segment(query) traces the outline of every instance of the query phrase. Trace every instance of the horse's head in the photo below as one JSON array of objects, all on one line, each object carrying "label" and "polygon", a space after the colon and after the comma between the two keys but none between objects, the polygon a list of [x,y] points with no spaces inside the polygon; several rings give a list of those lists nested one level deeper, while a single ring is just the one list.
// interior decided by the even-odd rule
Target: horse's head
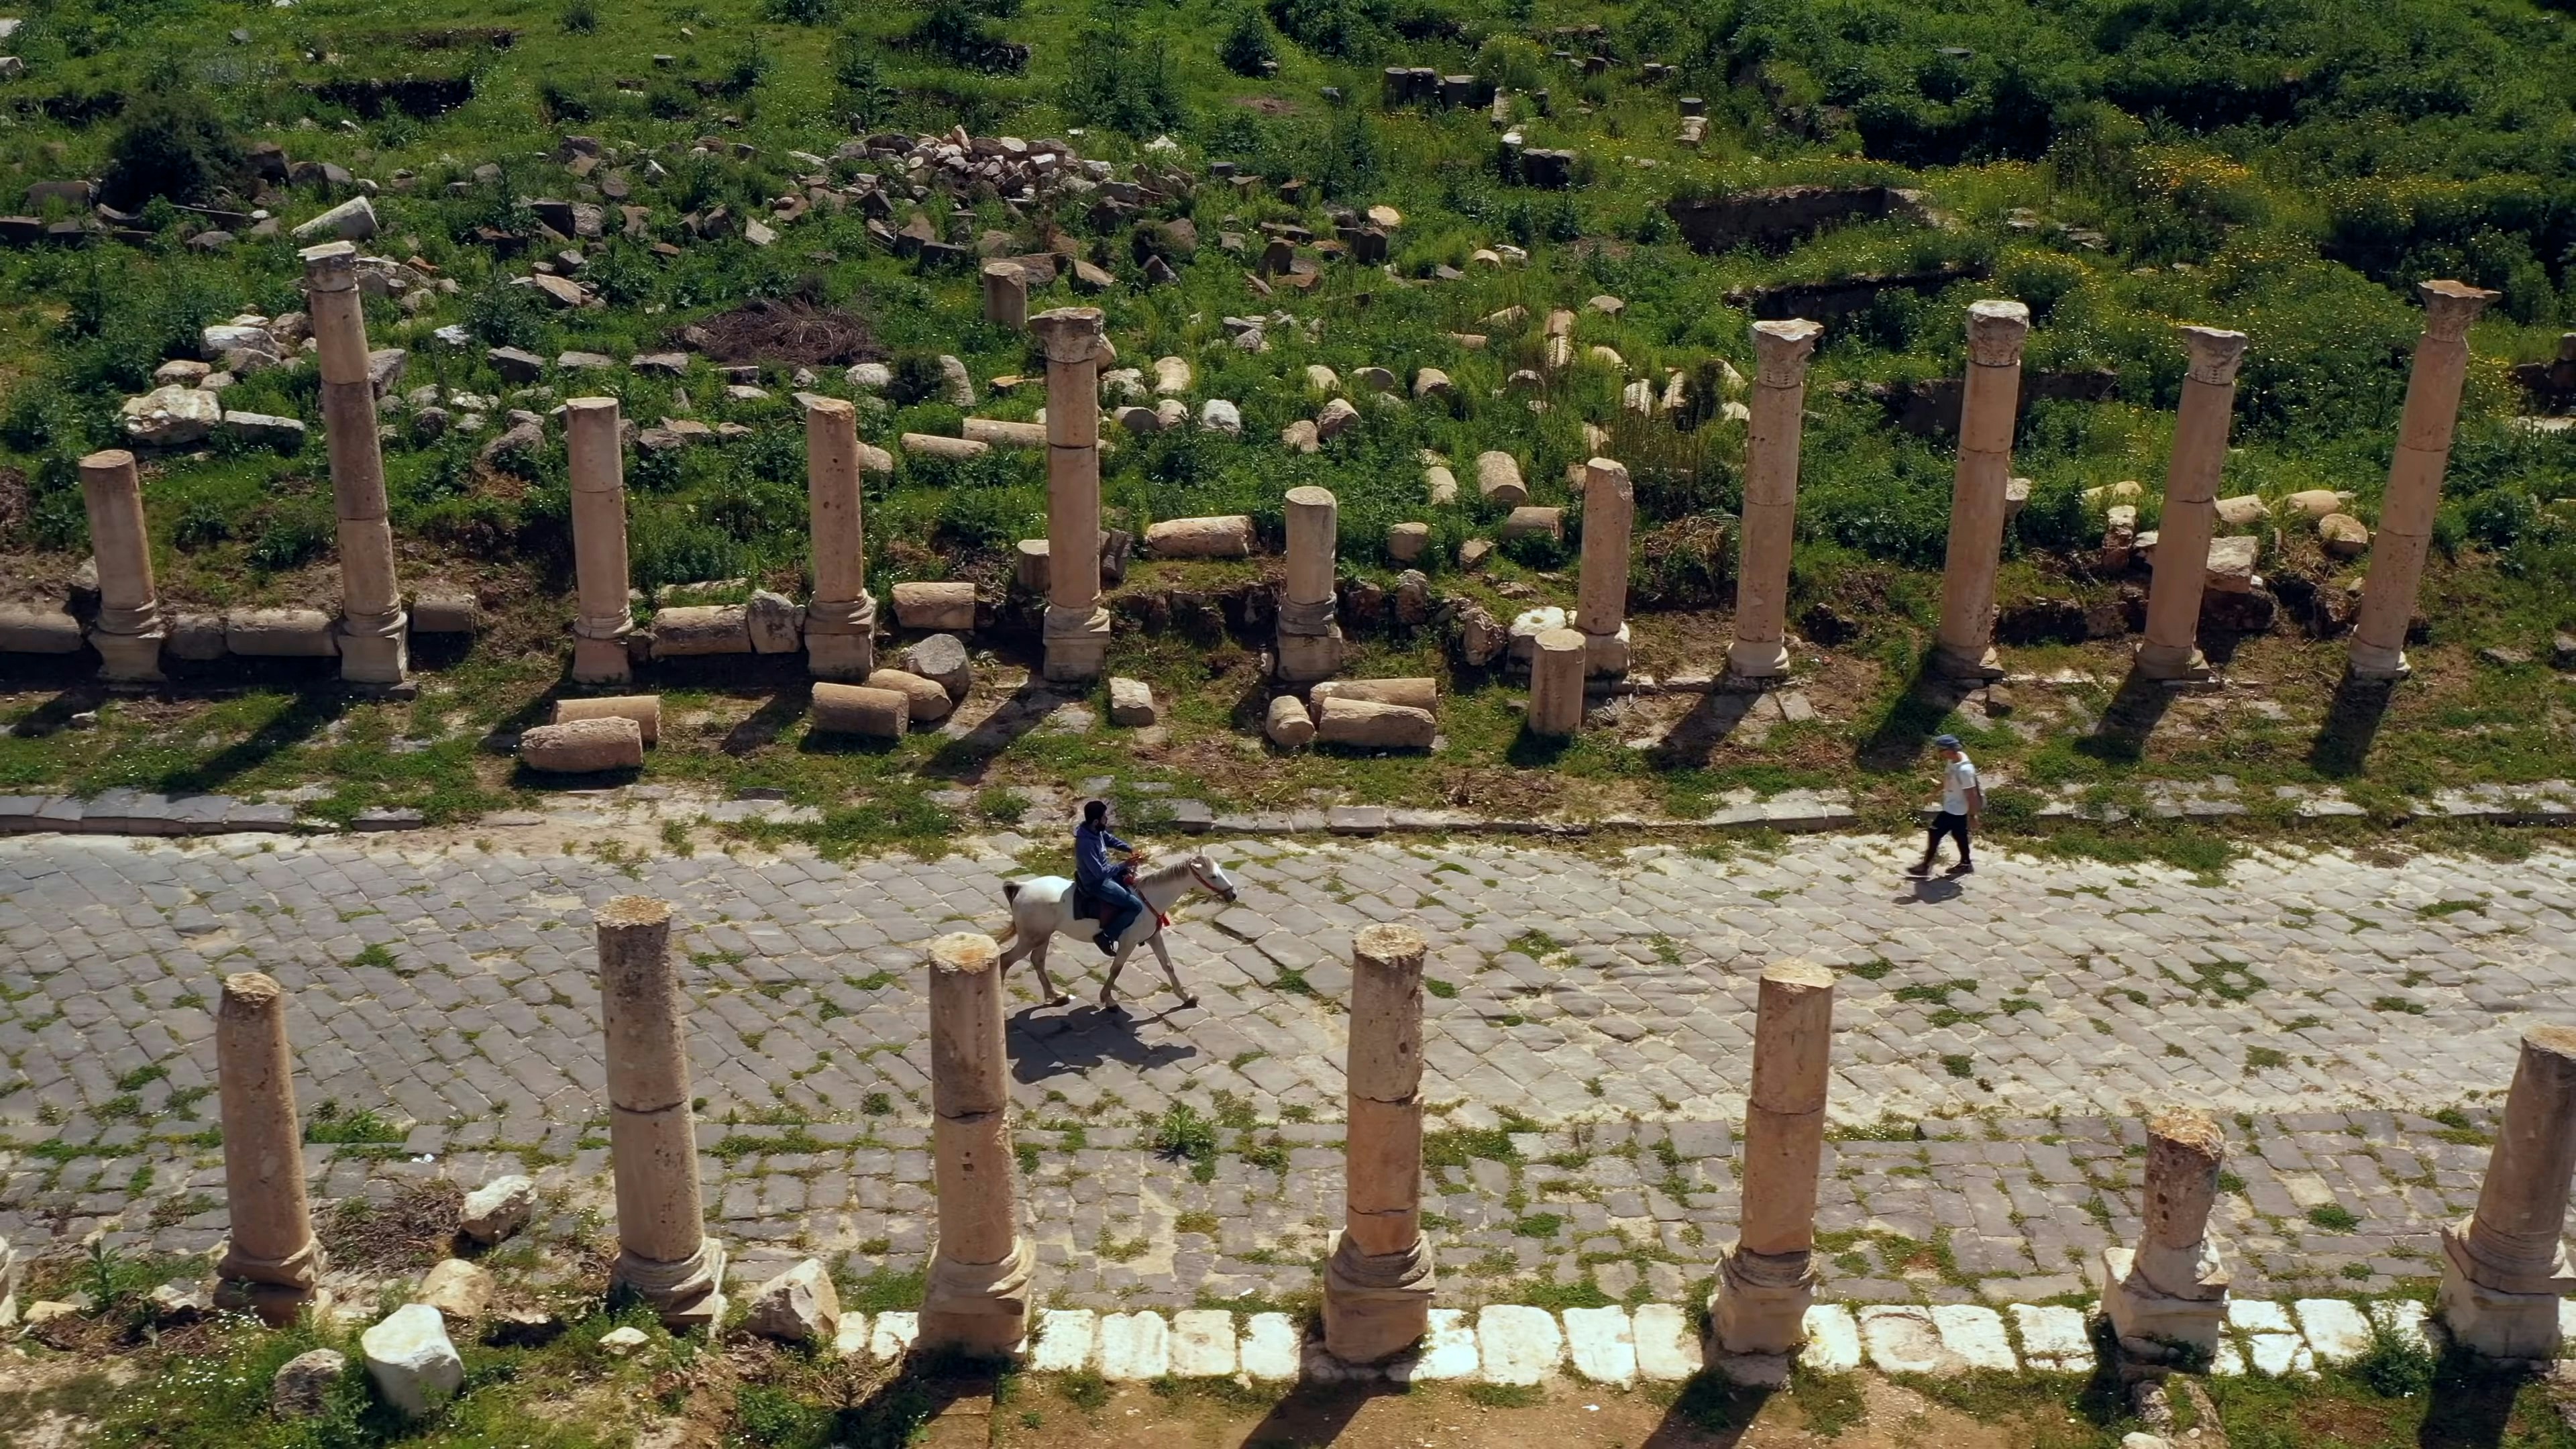
[{"label": "horse's head", "polygon": [[1237,900],[1238,894],[1236,887],[1220,864],[1204,852],[1194,852],[1185,862],[1190,875],[1198,887],[1230,904]]}]

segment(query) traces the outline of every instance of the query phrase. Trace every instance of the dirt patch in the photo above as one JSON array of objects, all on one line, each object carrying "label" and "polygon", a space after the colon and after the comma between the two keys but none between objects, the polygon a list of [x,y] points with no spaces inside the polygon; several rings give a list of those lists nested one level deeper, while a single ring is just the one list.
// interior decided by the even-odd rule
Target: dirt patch
[{"label": "dirt patch", "polygon": [[345,1199],[323,1218],[317,1230],[333,1270],[364,1275],[424,1270],[452,1253],[464,1191],[458,1184],[441,1179],[413,1183],[389,1203],[379,1205],[357,1198]]},{"label": "dirt patch", "polygon": [[29,520],[32,505],[27,476],[24,470],[16,467],[0,467],[0,535],[8,535],[24,527]]},{"label": "dirt patch", "polygon": [[1266,116],[1277,116],[1295,114],[1300,109],[1293,103],[1277,97],[1265,96],[1236,97],[1235,104]]},{"label": "dirt patch", "polygon": [[788,366],[843,365],[886,357],[864,318],[844,309],[819,308],[801,300],[756,299],[736,308],[707,318],[685,330],[680,339],[716,362],[729,364],[772,363]]}]

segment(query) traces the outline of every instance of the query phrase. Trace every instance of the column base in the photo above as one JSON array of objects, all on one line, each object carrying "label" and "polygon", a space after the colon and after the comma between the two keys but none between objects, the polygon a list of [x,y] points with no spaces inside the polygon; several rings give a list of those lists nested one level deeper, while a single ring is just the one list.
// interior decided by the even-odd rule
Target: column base
[{"label": "column base", "polygon": [[1090,683],[1104,672],[1111,624],[1106,610],[1096,606],[1086,611],[1050,605],[1045,612],[1042,634],[1044,653],[1042,676],[1051,683]]},{"label": "column base", "polygon": [[1436,1287],[1434,1262],[1421,1238],[1406,1252],[1378,1255],[1364,1254],[1346,1233],[1337,1233],[1326,1265],[1323,1300],[1324,1340],[1328,1353],[1347,1364],[1379,1363],[1416,1345],[1430,1331],[1428,1318]]},{"label": "column base", "polygon": [[219,1280],[211,1300],[219,1311],[253,1314],[272,1329],[292,1327],[308,1312],[317,1320],[327,1317],[335,1301],[330,1291],[316,1287],[299,1288],[240,1280]]},{"label": "column base", "polygon": [[1745,679],[1772,679],[1788,672],[1789,656],[1783,642],[1739,639],[1731,645],[1728,654],[1727,673]]},{"label": "column base", "polygon": [[1628,672],[1631,661],[1630,632],[1628,625],[1624,623],[1613,633],[1586,633],[1586,676],[1619,676]]},{"label": "column base", "polygon": [[943,1348],[979,1357],[1007,1357],[1017,1355],[1026,1339],[1034,1256],[1029,1239],[1016,1236],[1010,1254],[998,1264],[960,1264],[941,1254],[933,1256],[918,1324],[917,1346],[924,1349]]},{"label": "column base", "polygon": [[318,1239],[310,1238],[300,1250],[282,1259],[253,1258],[227,1239],[218,1255],[215,1269],[218,1280],[216,1306],[256,1314],[273,1327],[292,1324],[306,1308],[326,1306],[328,1299],[320,1295],[317,1284],[328,1263]]},{"label": "column base", "polygon": [[2454,1256],[2446,1232],[2443,1271],[2435,1312],[2457,1343],[2491,1359],[2554,1360],[2560,1351],[2560,1297],[2554,1294],[2514,1293],[2488,1288],[2468,1277]]},{"label": "column base", "polygon": [[2205,1357],[2216,1354],[2229,1300],[2223,1281],[2211,1298],[2179,1298],[2160,1293],[2134,1278],[2135,1251],[2125,1247],[2106,1247],[2101,1260],[2106,1286],[2103,1296],[2104,1311],[2120,1338],[2183,1346]]},{"label": "column base", "polygon": [[88,640],[101,656],[100,678],[113,682],[145,683],[162,682],[165,677],[160,666],[164,635],[158,628],[146,634],[113,634],[93,629]]},{"label": "column base", "polygon": [[1345,642],[1337,623],[1324,635],[1306,635],[1281,632],[1276,636],[1274,676],[1281,681],[1309,683],[1331,678],[1341,667]]},{"label": "column base", "polygon": [[723,1289],[727,1252],[721,1241],[706,1236],[690,1259],[661,1263],[622,1250],[611,1269],[611,1288],[630,1288],[654,1310],[666,1327],[675,1332],[716,1325],[721,1319],[727,1303]]},{"label": "column base", "polygon": [[2195,647],[2175,647],[2141,643],[2134,656],[2133,667],[2141,678],[2165,682],[2205,682],[2216,678],[2203,653]]},{"label": "column base", "polygon": [[1723,1352],[1736,1355],[1783,1355],[1795,1352],[1804,1342],[1803,1324],[1818,1278],[1811,1253],[1768,1255],[1749,1253],[1738,1244],[1731,1244],[1722,1255],[1718,1279],[1710,1300],[1711,1331]]},{"label": "column base", "polygon": [[1935,649],[1930,671],[1938,677],[1956,681],[1990,682],[2005,677],[2006,673],[1992,645],[1980,646],[1974,653],[1940,644]]},{"label": "column base", "polygon": [[628,637],[594,638],[576,635],[574,639],[571,675],[574,682],[585,684],[627,683],[632,680],[632,665]]},{"label": "column base", "polygon": [[864,680],[875,668],[874,628],[877,611],[872,597],[863,596],[852,602],[814,600],[808,607],[802,638],[812,678],[847,682]]},{"label": "column base", "polygon": [[345,618],[339,626],[337,639],[341,679],[353,683],[386,685],[404,683],[408,674],[407,616],[397,611],[382,628],[358,626]]},{"label": "column base", "polygon": [[2396,682],[2411,677],[2412,667],[2402,648],[2390,649],[2365,644],[2356,639],[2350,646],[2348,657],[2348,674],[2353,680],[2367,682]]}]

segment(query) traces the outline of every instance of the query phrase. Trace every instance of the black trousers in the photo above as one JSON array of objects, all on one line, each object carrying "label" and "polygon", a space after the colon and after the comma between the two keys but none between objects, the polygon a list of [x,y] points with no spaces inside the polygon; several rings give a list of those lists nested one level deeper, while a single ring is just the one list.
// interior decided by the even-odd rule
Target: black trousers
[{"label": "black trousers", "polygon": [[1931,826],[1927,840],[1924,862],[1928,865],[1936,858],[1940,843],[1945,835],[1955,837],[1961,864],[1971,862],[1968,816],[1944,811],[1937,815]]}]

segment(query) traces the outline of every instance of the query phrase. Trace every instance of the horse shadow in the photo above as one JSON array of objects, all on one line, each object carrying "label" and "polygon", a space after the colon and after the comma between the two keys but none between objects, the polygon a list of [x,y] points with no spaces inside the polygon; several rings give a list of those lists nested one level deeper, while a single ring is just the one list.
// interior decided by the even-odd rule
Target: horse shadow
[{"label": "horse shadow", "polygon": [[[1112,1061],[1139,1071],[1198,1058],[1198,1048],[1184,1041],[1145,1042],[1136,1032],[1141,1017],[1132,1012],[1110,1012],[1088,1002],[1062,1011],[1034,1006],[1015,1011],[1007,1020],[1008,1035],[1023,1045],[1013,1059],[1013,1079],[1023,1084],[1036,1084],[1063,1073],[1085,1074]],[[1175,1006],[1141,1019],[1165,1022],[1182,1007]]]}]

